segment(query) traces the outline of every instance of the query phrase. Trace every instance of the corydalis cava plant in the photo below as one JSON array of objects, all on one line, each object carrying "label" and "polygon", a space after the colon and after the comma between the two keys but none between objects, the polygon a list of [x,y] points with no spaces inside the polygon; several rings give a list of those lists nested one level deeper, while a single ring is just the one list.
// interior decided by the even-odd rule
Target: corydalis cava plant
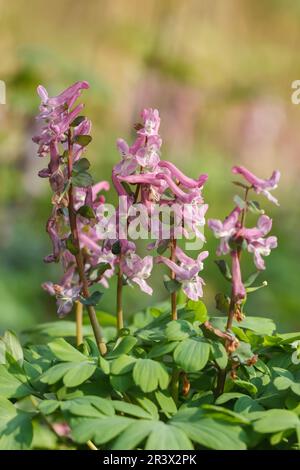
[{"label": "corydalis cava plant", "polygon": [[80,115],[83,108],[83,104],[75,104],[81,92],[89,87],[88,82],[82,81],[74,84],[57,96],[49,97],[48,93],[44,87],[38,86],[38,93],[41,99],[40,112],[37,119],[41,127],[39,134],[32,139],[38,144],[38,157],[50,157],[48,166],[39,172],[39,177],[48,178],[53,193],[52,198],[52,212],[48,220],[46,228],[52,242],[52,253],[45,258],[45,262],[60,262],[64,273],[60,283],[45,282],[43,288],[57,299],[58,315],[62,317],[70,312],[75,301],[86,304],[98,347],[101,354],[106,353],[106,348],[100,327],[98,323],[94,306],[95,298],[99,298],[99,294],[90,295],[89,289],[94,284],[100,282],[105,284],[106,270],[95,276],[95,271],[105,258],[105,253],[90,253],[88,244],[81,240],[81,234],[85,233],[88,239],[92,241],[96,238],[96,232],[94,228],[99,208],[104,201],[104,197],[99,195],[100,191],[109,189],[108,183],[102,182],[95,185],[88,170],[90,165],[88,160],[84,157],[85,149],[91,140],[91,122],[85,117]]},{"label": "corydalis cava plant", "polygon": [[[241,323],[244,317],[244,310],[247,294],[265,286],[266,282],[256,287],[251,287],[259,272],[265,269],[264,257],[269,255],[272,249],[277,248],[277,237],[268,235],[272,228],[272,219],[261,210],[257,202],[249,200],[249,194],[253,190],[258,194],[263,194],[274,204],[279,205],[277,199],[270,194],[270,190],[277,188],[280,177],[279,171],[274,171],[271,177],[265,180],[257,177],[244,167],[235,166],[231,171],[235,174],[243,175],[247,183],[233,182],[245,190],[244,198],[235,197],[236,206],[223,222],[217,219],[209,219],[208,225],[220,242],[217,252],[218,256],[230,254],[231,260],[231,270],[224,259],[217,261],[217,264],[225,278],[231,282],[231,294],[229,300],[225,297],[223,302],[222,309],[226,306],[228,316],[226,328],[228,334],[232,334],[232,340],[226,338],[225,345],[228,353],[231,358],[231,374],[234,379],[236,369],[239,365],[232,355],[239,345],[238,341],[232,333],[232,328],[234,319]],[[243,250],[247,251],[252,254],[257,272],[247,280],[243,280],[241,269],[241,257]],[[246,216],[249,211],[259,214],[256,226],[248,228],[246,224]],[[226,370],[220,370],[218,379],[217,396],[223,392],[226,378]],[[220,302],[220,295],[216,299]]]},{"label": "corydalis cava plant", "polygon": [[[164,231],[163,222],[158,218],[156,219],[155,232],[156,242],[149,245],[149,249],[157,248],[160,255],[155,258],[155,263],[163,263],[170,268],[171,280],[166,280],[166,285],[171,293],[172,319],[177,320],[176,291],[182,286],[184,292],[191,300],[197,300],[203,295],[202,286],[205,282],[197,275],[203,268],[202,260],[209,254],[205,251],[195,260],[187,256],[177,245],[177,237],[183,235],[187,237],[191,233],[204,242],[205,240],[202,230],[205,224],[205,216],[208,206],[204,203],[202,195],[202,188],[207,178],[206,174],[200,175],[196,180],[184,175],[173,163],[161,159],[162,138],[159,134],[160,122],[160,117],[157,109],[148,108],[143,110],[141,114],[141,122],[135,125],[137,135],[133,144],[129,146],[125,140],[118,138],[117,147],[122,160],[114,166],[112,173],[112,180],[119,196],[126,196],[129,205],[140,203],[144,206],[150,218],[158,207],[169,207],[173,210],[174,221],[168,228],[168,238],[163,237]],[[121,278],[124,274],[124,255],[120,253],[118,276],[118,324],[123,325],[121,300],[123,283]],[[140,286],[143,291],[151,295],[152,291],[146,285],[145,280],[150,274],[153,265],[149,256],[143,260],[144,268],[138,271],[142,273]],[[185,209],[185,226],[176,226],[176,219],[182,220],[182,213]],[[170,251],[169,258],[161,255],[168,247]],[[149,233],[153,226],[148,223],[145,228]]]}]

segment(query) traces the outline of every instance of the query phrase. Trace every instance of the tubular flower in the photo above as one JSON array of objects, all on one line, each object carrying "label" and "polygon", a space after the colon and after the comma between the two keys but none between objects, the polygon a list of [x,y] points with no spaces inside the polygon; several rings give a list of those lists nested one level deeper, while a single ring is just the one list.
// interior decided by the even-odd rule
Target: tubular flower
[{"label": "tubular flower", "polygon": [[270,231],[272,227],[272,219],[266,215],[262,215],[258,220],[257,227],[253,228],[241,228],[238,232],[236,236],[241,237],[247,241],[247,247],[248,251],[254,255],[254,261],[257,269],[261,270],[265,270],[265,264],[262,256],[267,256],[270,254],[271,250],[277,247],[277,237],[273,236],[268,237],[263,239]]},{"label": "tubular flower", "polygon": [[223,254],[227,254],[230,252],[230,248],[229,243],[230,239],[236,235],[237,231],[240,227],[239,221],[239,217],[241,210],[237,205],[233,210],[225,219],[223,223],[221,220],[215,219],[209,219],[208,224],[209,228],[214,232],[215,237],[220,239],[220,244],[217,250],[217,255],[219,256]]},{"label": "tubular flower", "polygon": [[251,172],[242,166],[235,166],[231,169],[233,173],[242,175],[246,180],[246,181],[250,183],[256,193],[266,195],[267,199],[274,203],[274,204],[279,205],[278,201],[275,197],[271,195],[270,191],[277,188],[280,177],[280,172],[277,170],[274,171],[269,179],[262,179],[257,177]]},{"label": "tubular flower", "polygon": [[196,260],[189,257],[177,246],[175,253],[176,258],[179,263],[173,261],[163,256],[158,256],[156,259],[156,263],[162,263],[169,267],[175,274],[175,278],[182,286],[183,290],[189,299],[193,300],[197,300],[203,296],[203,286],[205,283],[203,279],[198,275],[199,271],[203,270],[203,261],[208,255],[208,251],[204,251],[199,254]]},{"label": "tubular flower", "polygon": [[246,291],[242,281],[240,265],[239,258],[237,251],[233,251],[231,252],[232,264],[232,289],[233,295],[235,302],[238,302],[244,299],[246,295]]}]

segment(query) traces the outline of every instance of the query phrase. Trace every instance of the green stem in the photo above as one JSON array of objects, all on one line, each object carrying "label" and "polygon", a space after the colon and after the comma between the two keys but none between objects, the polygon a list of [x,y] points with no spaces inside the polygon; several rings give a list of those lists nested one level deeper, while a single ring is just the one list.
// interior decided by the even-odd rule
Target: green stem
[{"label": "green stem", "polygon": [[[178,319],[177,312],[177,295],[176,291],[175,291],[171,293],[171,314],[172,320],[176,320]],[[175,262],[176,258],[175,255],[176,245],[176,241],[173,237],[171,240],[171,246],[170,244],[171,251],[170,260],[174,262]],[[175,279],[175,275],[174,271],[171,270],[171,279]]]},{"label": "green stem", "polygon": [[[82,293],[83,297],[87,298],[91,295],[89,293],[88,282],[84,270],[84,263],[82,254],[80,247],[77,225],[77,219],[76,212],[74,208],[74,204],[73,185],[70,183],[68,194],[69,199],[68,208],[69,220],[71,232],[72,240],[77,252],[75,256],[77,268],[82,287]],[[91,323],[97,346],[101,355],[106,355],[107,349],[97,317],[95,310],[93,306],[89,306],[87,307],[89,318]],[[71,182],[73,164],[72,157],[72,147],[71,132],[68,133],[68,177],[70,182]]]}]

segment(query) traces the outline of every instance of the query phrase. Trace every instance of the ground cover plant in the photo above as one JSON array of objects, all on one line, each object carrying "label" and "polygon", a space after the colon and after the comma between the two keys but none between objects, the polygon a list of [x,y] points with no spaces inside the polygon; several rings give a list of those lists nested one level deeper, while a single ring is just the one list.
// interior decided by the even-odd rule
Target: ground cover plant
[{"label": "ground cover plant", "polygon": [[[40,133],[32,139],[38,146],[38,156],[47,159],[47,165],[38,175],[48,180],[52,191],[51,208],[46,227],[52,246],[52,252],[44,258],[46,263],[60,263],[63,277],[57,282],[45,281],[42,288],[56,299],[58,320],[49,323],[36,325],[17,336],[11,331],[5,332],[0,342],[0,449],[138,449],[164,450],[191,449],[237,450],[250,449],[300,449],[300,332],[279,334],[272,319],[261,316],[261,312],[248,312],[246,300],[258,289],[267,288],[265,259],[277,245],[277,237],[271,234],[272,221],[263,208],[264,202],[279,205],[271,191],[277,187],[281,175],[275,170],[268,180],[258,177],[242,166],[233,168],[235,194],[233,211],[223,220],[208,219],[209,231],[203,235],[208,207],[203,195],[207,174],[201,174],[195,178],[188,177],[170,161],[163,159],[159,111],[149,108],[142,111],[141,121],[135,124],[136,139],[130,146],[122,138],[116,142],[121,161],[112,168],[112,184],[118,196],[118,206],[114,208],[105,203],[105,194],[111,189],[107,181],[94,182],[86,154],[91,138],[91,122],[82,114],[84,105],[76,103],[83,91],[89,88],[88,82],[77,82],[57,96],[50,98],[44,87],[37,87],[41,102],[39,115]],[[152,295],[151,274],[155,264],[161,265],[161,279],[169,295],[169,300],[132,315],[123,311],[123,299],[128,288],[140,289],[147,295]],[[210,254],[204,249],[205,237],[213,235],[218,239],[216,251],[216,271],[228,281],[228,291],[216,293],[216,314],[208,312],[205,305],[205,260]],[[105,291],[114,275],[117,279],[116,302],[116,316],[105,312]],[[254,264],[252,273],[244,273],[242,259],[252,255]],[[141,255],[139,239],[147,240],[147,254]],[[68,320],[68,314],[75,309],[76,321]]]}]

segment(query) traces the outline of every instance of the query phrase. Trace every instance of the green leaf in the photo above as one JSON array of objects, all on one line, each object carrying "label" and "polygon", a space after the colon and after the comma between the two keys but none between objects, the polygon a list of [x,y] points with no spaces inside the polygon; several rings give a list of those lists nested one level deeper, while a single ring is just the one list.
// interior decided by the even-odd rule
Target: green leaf
[{"label": "green leaf", "polygon": [[[276,326],[272,319],[261,317],[256,317],[246,316],[241,322],[233,321],[233,327],[236,327],[244,329],[248,329],[255,332],[256,334],[264,336],[267,335],[272,335],[276,328]],[[214,327],[221,328],[219,329],[224,330],[226,326],[226,318],[222,317],[211,317],[210,320]]]},{"label": "green leaf", "polygon": [[246,414],[258,411],[262,411],[263,407],[256,401],[255,400],[248,396],[244,396],[239,398],[236,402],[234,406],[234,411],[238,413],[242,413]]},{"label": "green leaf", "polygon": [[4,333],[3,340],[3,341],[6,347],[6,350],[15,360],[17,362],[22,366],[24,358],[23,353],[22,347],[17,337],[14,332],[8,330]]},{"label": "green leaf", "polygon": [[181,283],[175,279],[170,279],[172,280],[164,280],[164,285],[167,290],[170,294],[177,292],[181,287]]},{"label": "green leaf", "polygon": [[130,374],[116,375],[111,375],[109,379],[110,383],[114,390],[123,393],[125,392],[134,386],[134,383],[131,372]]},{"label": "green leaf", "polygon": [[126,428],[126,430],[117,438],[112,447],[112,450],[128,450],[135,449],[149,434],[156,426],[156,421],[140,420],[136,421]]},{"label": "green leaf", "polygon": [[148,450],[193,450],[193,446],[190,440],[184,431],[174,426],[171,426],[162,422],[158,422],[155,426],[148,438],[146,444],[145,449]]},{"label": "green leaf", "polygon": [[194,321],[199,321],[201,324],[208,320],[208,315],[206,305],[200,300],[196,301],[190,300],[189,299],[186,306],[186,310],[194,312],[195,316],[194,317]]},{"label": "green leaf", "polygon": [[175,362],[187,372],[195,372],[200,370],[204,368],[209,359],[210,347],[209,343],[202,339],[196,338],[191,339],[187,339],[181,342],[176,348],[174,352],[174,358]]},{"label": "green leaf", "polygon": [[74,362],[79,362],[86,361],[87,357],[76,349],[65,340],[62,338],[58,338],[48,344],[49,347],[52,352],[56,357],[62,361],[67,362],[67,361]]},{"label": "green leaf", "polygon": [[86,119],[85,116],[77,116],[72,122],[70,125],[72,127],[76,127],[80,124]]},{"label": "green leaf", "polygon": [[119,255],[121,252],[121,244],[119,240],[118,240],[112,245],[112,249],[111,250],[114,255]]},{"label": "green leaf", "polygon": [[227,263],[224,259],[219,259],[221,260],[216,260],[214,261],[215,263],[218,267],[221,273],[226,280],[231,281],[232,277],[230,269]]},{"label": "green leaf", "polygon": [[22,380],[15,375],[9,373],[7,369],[4,365],[0,365],[0,393],[3,397],[10,398],[21,398],[32,394],[33,390],[26,381],[25,374],[22,379]]},{"label": "green leaf", "polygon": [[70,237],[66,239],[66,247],[73,255],[77,255],[79,252],[79,251],[78,247],[74,244],[72,236],[70,236]]},{"label": "green leaf", "polygon": [[109,353],[108,353],[106,357],[110,359],[112,359],[116,358],[122,354],[126,354],[131,351],[136,344],[138,340],[134,337],[129,335],[130,336],[126,336],[119,338],[116,344],[114,350]]},{"label": "green leaf", "polygon": [[88,306],[96,306],[99,302],[103,295],[103,293],[99,291],[94,291],[89,297],[85,298],[81,296],[80,299],[80,301],[83,305]]},{"label": "green leaf", "polygon": [[47,415],[54,413],[59,407],[60,406],[60,402],[56,400],[51,400],[53,399],[49,400],[44,400],[39,403],[38,408],[41,412],[42,414]]},{"label": "green leaf", "polygon": [[88,187],[93,185],[93,180],[91,175],[87,171],[83,171],[79,173],[72,173],[72,184],[77,187]]},{"label": "green leaf", "polygon": [[79,385],[84,382],[91,377],[94,373],[96,369],[96,365],[92,364],[88,362],[81,362],[79,363],[71,363],[72,367],[69,368],[69,369],[63,377],[64,384],[68,387],[74,387]]},{"label": "green leaf", "polygon": [[99,356],[99,365],[101,369],[105,375],[109,375],[110,371],[110,365],[109,361],[106,360],[103,356]]},{"label": "green leaf", "polygon": [[69,362],[67,363],[61,363],[54,366],[47,370],[41,375],[40,380],[40,381],[44,383],[48,383],[50,385],[56,383],[72,368],[73,364]]},{"label": "green leaf", "polygon": [[213,358],[217,364],[221,369],[225,369],[227,365],[228,361],[228,355],[225,348],[222,343],[216,341],[212,341],[211,344],[211,349]]},{"label": "green leaf", "polygon": [[73,165],[73,172],[75,173],[79,173],[87,171],[90,167],[90,163],[88,159],[86,158],[80,158],[80,159],[76,161]]},{"label": "green leaf", "polygon": [[166,327],[166,336],[169,341],[180,341],[191,336],[191,334],[195,333],[190,323],[184,320],[174,320],[170,322],[169,322]]},{"label": "green leaf", "polygon": [[299,419],[297,415],[291,411],[282,409],[273,409],[262,412],[258,420],[253,423],[253,427],[256,432],[263,433],[273,433],[283,431],[288,429],[292,429],[299,425],[300,423]]},{"label": "green leaf", "polygon": [[78,416],[91,417],[100,417],[103,415],[114,417],[115,413],[113,405],[113,401],[105,399],[100,397],[94,396],[82,396],[84,397],[79,397],[68,400],[61,403],[61,407],[62,411],[67,411],[73,414]]},{"label": "green leaf", "polygon": [[233,199],[235,204],[241,209],[242,209],[242,210],[246,208],[246,204],[245,200],[243,200],[240,196],[236,195],[235,195]]},{"label": "green leaf", "polygon": [[257,272],[252,273],[244,283],[245,288],[246,287],[250,287],[257,278],[261,272],[259,271],[255,271]]},{"label": "green leaf", "polygon": [[168,391],[163,391],[157,390],[156,392],[155,390],[155,395],[156,399],[160,406],[162,411],[168,416],[174,414],[178,411],[177,410],[176,404],[171,395],[170,395]]},{"label": "green leaf", "polygon": [[164,255],[163,254],[168,248],[170,244],[170,240],[163,240],[159,245],[157,249],[157,253],[160,255]]},{"label": "green leaf", "polygon": [[216,309],[225,314],[227,314],[229,310],[230,300],[226,295],[222,293],[219,293],[215,295]]},{"label": "green leaf", "polygon": [[34,414],[19,410],[8,400],[0,396],[0,450],[22,450],[29,449],[33,438],[32,421]]},{"label": "green leaf", "polygon": [[183,430],[191,440],[210,449],[219,450],[246,450],[245,438],[241,426],[222,421],[218,421],[204,416],[202,411],[189,408],[178,412],[171,420],[171,424]]},{"label": "green leaf", "polygon": [[72,427],[72,438],[77,442],[81,443],[85,443],[89,440],[93,440],[96,444],[104,444],[108,442],[126,430],[130,424],[134,423],[136,426],[136,421],[131,418],[124,417],[118,416],[106,418],[100,419],[96,418],[82,419]]},{"label": "green leaf", "polygon": [[92,140],[92,137],[90,135],[86,135],[82,134],[83,135],[78,135],[74,136],[73,141],[75,143],[83,147],[87,146]]},{"label": "green leaf", "polygon": [[164,366],[161,364],[151,359],[138,359],[134,367],[133,372],[133,377],[135,384],[139,386],[145,393],[151,392],[155,390],[160,386],[160,388],[165,389],[168,387],[169,380],[169,376]]},{"label": "green leaf", "polygon": [[150,419],[151,421],[152,417],[151,414],[150,414],[142,408],[141,407],[134,404],[123,402],[125,401],[114,400],[113,399],[112,404],[115,410],[125,414],[139,418],[146,419]]},{"label": "green leaf", "polygon": [[95,213],[92,207],[91,207],[87,205],[84,205],[80,207],[77,212],[78,214],[88,219],[95,219],[96,217]]},{"label": "green leaf", "polygon": [[256,386],[252,383],[244,380],[236,379],[234,382],[235,386],[244,389],[252,395],[258,394],[257,393],[258,391]]},{"label": "green leaf", "polygon": [[149,358],[155,358],[163,356],[171,353],[175,348],[178,344],[178,342],[172,341],[174,342],[166,343],[162,343],[154,345],[152,349],[150,351],[148,355]]},{"label": "green leaf", "polygon": [[263,209],[262,210],[258,201],[250,200],[248,201],[247,202],[248,208],[250,211],[251,212],[255,214],[260,214],[260,215],[265,213],[265,211]]},{"label": "green leaf", "polygon": [[111,363],[111,374],[115,375],[124,374],[130,372],[133,368],[136,361],[136,358],[133,357],[125,354],[122,354]]},{"label": "green leaf", "polygon": [[247,395],[237,392],[227,392],[229,393],[224,393],[217,398],[215,403],[218,405],[224,404],[225,403],[231,400],[236,399],[238,399],[247,396]]}]

